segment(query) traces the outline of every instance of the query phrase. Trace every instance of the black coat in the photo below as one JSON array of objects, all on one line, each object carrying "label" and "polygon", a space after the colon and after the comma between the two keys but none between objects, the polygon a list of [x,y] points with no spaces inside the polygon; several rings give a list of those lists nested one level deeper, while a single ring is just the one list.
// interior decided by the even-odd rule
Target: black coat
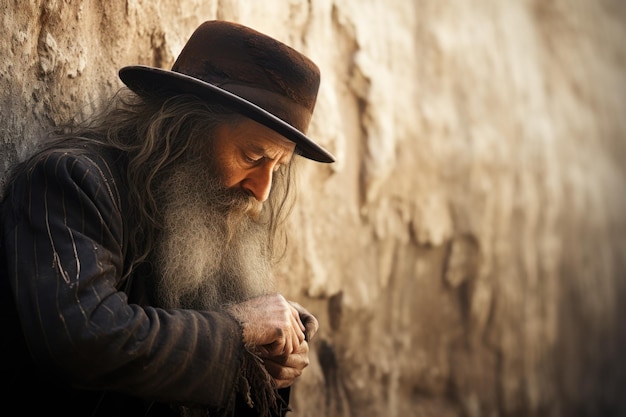
[{"label": "black coat", "polygon": [[126,216],[128,200],[123,178],[124,159],[112,153],[59,151],[42,155],[15,176],[9,185],[2,206],[2,321],[9,337],[3,336],[4,382],[10,387],[2,393],[13,404],[16,397],[32,399],[18,408],[27,416],[29,410],[45,410],[45,415],[82,416],[156,416],[177,415],[169,404],[199,404],[215,411],[224,410],[235,401],[240,384],[243,349],[240,325],[224,311],[167,310],[130,301],[121,281],[132,254],[128,253]]}]

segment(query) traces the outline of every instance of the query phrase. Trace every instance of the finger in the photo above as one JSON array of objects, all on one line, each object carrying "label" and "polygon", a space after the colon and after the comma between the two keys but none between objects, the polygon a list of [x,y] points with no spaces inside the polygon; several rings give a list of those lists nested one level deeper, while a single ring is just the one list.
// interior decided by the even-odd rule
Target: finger
[{"label": "finger", "polygon": [[274,342],[274,343],[261,346],[258,350],[259,350],[258,355],[262,358],[269,358],[276,357],[280,356],[284,354],[285,347],[285,343]]},{"label": "finger", "polygon": [[297,319],[300,323],[300,327],[303,332],[305,329],[302,312],[304,312],[305,311],[301,305],[295,302],[291,301],[289,301],[289,303],[291,307],[292,313]]},{"label": "finger", "polygon": [[280,380],[274,379],[275,384],[277,389],[279,389],[286,388],[292,385],[295,381],[296,380]]},{"label": "finger", "polygon": [[306,329],[300,318],[300,316],[297,310],[291,306],[291,317],[293,326],[296,333],[297,338],[298,342],[297,343],[298,345],[305,340],[305,335],[304,331]]},{"label": "finger", "polygon": [[261,353],[263,357],[270,357],[282,355],[287,348],[287,346],[291,340],[289,335],[286,336],[284,331],[280,328],[276,328],[274,333],[274,337],[272,337],[270,342],[265,344],[260,347],[263,351]]},{"label": "finger", "polygon": [[304,328],[303,330],[305,334],[305,340],[310,341],[314,336],[317,332],[319,328],[319,323],[317,319],[307,310],[298,303],[293,301],[288,302],[297,310],[300,320],[303,324]]},{"label": "finger", "polygon": [[306,321],[304,325],[305,325],[305,340],[310,341],[314,336],[317,332],[319,328],[319,324],[317,320],[313,316],[309,316]]},{"label": "finger", "polygon": [[306,327],[305,326],[302,320],[302,318],[298,310],[294,309],[292,311],[294,315],[294,316],[299,324],[299,328],[304,332]]},{"label": "finger", "polygon": [[285,356],[290,355],[293,351],[293,347],[294,345],[293,340],[292,338],[288,338],[284,348],[280,354],[280,356]]},{"label": "finger", "polygon": [[302,330],[301,330],[299,326],[299,322],[292,316],[291,319],[292,335],[293,337],[294,349],[296,349],[304,339],[304,334]]},{"label": "finger", "polygon": [[283,356],[289,355],[293,352],[295,348],[298,344],[297,339],[294,333],[293,329],[289,329],[288,333],[285,338],[285,345],[283,350],[282,353]]},{"label": "finger", "polygon": [[293,354],[285,356],[286,355],[281,355],[273,357],[268,357],[266,361],[272,362],[281,366],[290,368],[303,369],[309,364],[309,359],[308,355],[309,351],[309,344],[305,341],[297,348]]},{"label": "finger", "polygon": [[277,381],[293,381],[302,374],[302,370],[307,366],[303,364],[298,364],[298,367],[294,367],[284,366],[278,363],[274,362],[270,360],[265,360],[264,365],[269,374]]}]

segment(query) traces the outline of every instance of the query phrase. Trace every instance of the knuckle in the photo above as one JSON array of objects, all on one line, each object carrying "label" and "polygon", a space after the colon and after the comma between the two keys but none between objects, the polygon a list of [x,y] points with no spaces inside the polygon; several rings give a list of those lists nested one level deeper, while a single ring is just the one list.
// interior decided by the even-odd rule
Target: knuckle
[{"label": "knuckle", "polygon": [[279,327],[275,327],[276,338],[277,337],[280,339],[284,339],[285,335],[283,328]]}]

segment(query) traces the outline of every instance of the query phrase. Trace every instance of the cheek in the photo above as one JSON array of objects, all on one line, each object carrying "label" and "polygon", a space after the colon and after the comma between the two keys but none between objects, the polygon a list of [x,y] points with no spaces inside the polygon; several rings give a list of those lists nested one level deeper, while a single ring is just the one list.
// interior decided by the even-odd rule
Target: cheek
[{"label": "cheek", "polygon": [[232,166],[223,166],[221,170],[220,178],[223,185],[227,188],[233,188],[239,184],[245,179],[246,175],[245,171]]},{"label": "cheek", "polygon": [[240,181],[237,181],[236,177],[232,176],[223,176],[222,179],[222,183],[225,188],[232,188],[237,185],[237,183]]},{"label": "cheek", "polygon": [[239,171],[230,160],[215,158],[209,156],[206,160],[206,166],[211,176],[219,181],[220,185],[227,188],[231,188],[237,183],[238,171]]}]

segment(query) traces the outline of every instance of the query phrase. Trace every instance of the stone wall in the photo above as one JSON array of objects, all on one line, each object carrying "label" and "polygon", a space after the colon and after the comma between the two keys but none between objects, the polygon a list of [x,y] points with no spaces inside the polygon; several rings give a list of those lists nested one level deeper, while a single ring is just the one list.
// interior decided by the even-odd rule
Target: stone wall
[{"label": "stone wall", "polygon": [[318,314],[322,326],[313,346],[312,363],[294,389],[294,417],[395,416],[625,416],[626,330],[622,321],[626,313],[626,145],[626,3],[616,0],[443,1],[439,0],[267,0],[263,1],[139,0],[76,1],[63,0],[0,0],[0,151],[2,171],[19,158],[46,127],[98,106],[98,98],[121,87],[116,70],[125,65],[144,64],[168,68],[191,32],[201,21],[215,18],[238,21],[272,35],[306,53],[319,64],[324,78],[310,133],[338,156],[338,163],[329,166],[301,161],[299,202],[291,221],[291,247],[279,271],[283,291]]}]

